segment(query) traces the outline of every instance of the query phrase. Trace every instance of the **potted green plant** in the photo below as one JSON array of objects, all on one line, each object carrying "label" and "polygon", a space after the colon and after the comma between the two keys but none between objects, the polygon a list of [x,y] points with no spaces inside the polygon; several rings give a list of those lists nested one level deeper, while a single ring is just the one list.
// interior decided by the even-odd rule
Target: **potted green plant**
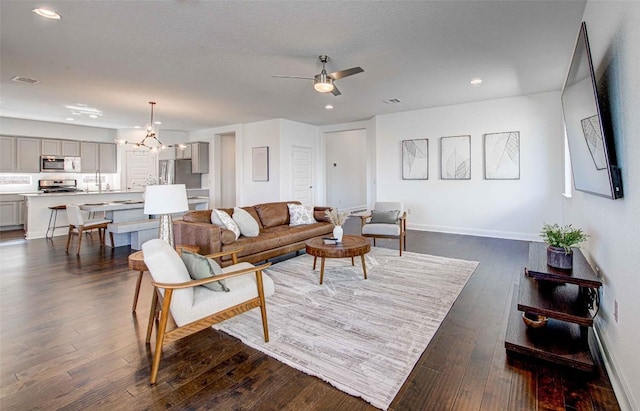
[{"label": "potted green plant", "polygon": [[557,224],[551,225],[544,223],[541,232],[541,236],[544,242],[548,244],[547,251],[547,264],[553,267],[563,269],[571,269],[572,265],[573,253],[571,247],[576,247],[588,239],[588,235],[581,229],[575,228],[570,224],[562,227]]}]

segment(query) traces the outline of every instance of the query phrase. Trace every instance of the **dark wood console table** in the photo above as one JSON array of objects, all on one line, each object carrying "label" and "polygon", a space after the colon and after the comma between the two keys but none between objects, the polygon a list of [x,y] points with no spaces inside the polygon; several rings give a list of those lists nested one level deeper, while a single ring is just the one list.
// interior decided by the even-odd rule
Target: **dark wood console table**
[{"label": "dark wood console table", "polygon": [[[589,329],[593,324],[594,310],[598,303],[598,289],[602,284],[578,248],[573,248],[573,269],[569,270],[554,269],[546,264],[546,245],[542,243],[530,243],[528,265],[518,288],[514,294],[505,341],[506,352],[519,353],[592,373],[595,369],[587,340]],[[546,326],[536,329],[528,328],[522,320],[522,312],[546,316],[549,320]]]}]

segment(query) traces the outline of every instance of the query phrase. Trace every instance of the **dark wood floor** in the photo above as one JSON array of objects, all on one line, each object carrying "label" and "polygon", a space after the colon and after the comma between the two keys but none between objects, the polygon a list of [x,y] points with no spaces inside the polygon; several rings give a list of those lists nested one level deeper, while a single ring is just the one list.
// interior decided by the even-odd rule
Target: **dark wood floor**
[{"label": "dark wood floor", "polygon": [[[128,247],[118,247],[115,251],[99,252],[97,235],[84,241],[80,257],[64,251],[66,237],[58,237],[53,241],[42,240],[22,241],[19,233],[0,233],[0,406],[1,410],[54,409],[79,410],[197,409],[242,410],[368,410],[373,408],[362,400],[347,395],[316,378],[298,372],[220,332],[209,329],[170,345],[165,350],[156,387],[149,386],[150,350],[144,343],[151,288],[146,275],[136,315],[131,313],[131,303],[137,274],[127,269]],[[587,376],[518,358],[507,358],[503,341],[513,286],[519,282],[527,257],[527,242],[412,231],[408,236],[408,251],[479,261],[479,265],[390,407],[394,410],[614,410],[620,409],[601,363],[595,376]],[[347,222],[345,233],[356,234],[356,222]]]}]

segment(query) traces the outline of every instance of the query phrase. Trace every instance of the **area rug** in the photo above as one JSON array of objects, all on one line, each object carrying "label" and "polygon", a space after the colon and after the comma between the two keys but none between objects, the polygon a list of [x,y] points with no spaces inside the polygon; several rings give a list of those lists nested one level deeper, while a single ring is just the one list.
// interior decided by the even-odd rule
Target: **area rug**
[{"label": "area rug", "polygon": [[315,272],[313,268],[313,257],[305,254],[276,264],[266,271],[275,283],[275,294],[267,299],[267,313],[271,342],[264,343],[259,309],[255,309],[225,321],[213,327],[240,339],[244,343],[300,371],[320,378],[344,392],[361,398],[378,408],[387,409],[454,302],[479,263],[407,252],[400,258],[396,250],[373,247],[366,257],[368,280],[364,280],[359,257],[355,259],[356,265],[351,267],[351,259],[327,259],[325,264],[324,285],[319,284],[319,260]]}]

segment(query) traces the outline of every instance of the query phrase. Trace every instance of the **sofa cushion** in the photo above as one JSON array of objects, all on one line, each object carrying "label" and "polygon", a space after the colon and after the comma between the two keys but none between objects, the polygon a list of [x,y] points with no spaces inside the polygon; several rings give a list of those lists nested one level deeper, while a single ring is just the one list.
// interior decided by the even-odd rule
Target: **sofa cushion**
[{"label": "sofa cushion", "polygon": [[223,227],[234,232],[236,239],[240,236],[241,232],[238,226],[231,216],[225,212],[220,210],[214,209],[211,215],[211,221],[212,223]]},{"label": "sofa cushion", "polygon": [[[325,223],[315,223],[310,225],[292,226],[284,225],[263,229],[258,237],[251,238],[241,237],[232,244],[227,245],[223,245],[223,251],[241,248],[238,257],[246,256],[274,249],[291,244],[327,234],[330,230],[328,230],[329,225]],[[223,261],[231,260],[231,256],[223,256]]]},{"label": "sofa cushion", "polygon": [[331,222],[325,212],[325,210],[328,210],[332,208],[330,207],[314,207],[314,217],[316,221],[321,222]]},{"label": "sofa cushion", "polygon": [[[282,225],[289,225],[289,214],[287,202],[278,202],[276,203],[268,203],[256,205],[254,207],[261,221],[263,228],[267,228]],[[293,204],[301,204],[298,202],[289,202]]]},{"label": "sofa cushion", "polygon": [[295,204],[287,204],[289,212],[290,218],[290,226],[304,225],[316,223],[313,213],[313,206],[308,206]]},{"label": "sofa cushion", "polygon": [[238,226],[242,235],[246,237],[258,237],[260,229],[257,222],[252,215],[245,210],[241,208],[235,207],[232,218]]},{"label": "sofa cushion", "polygon": [[204,223],[211,223],[211,218],[212,210],[195,210],[197,211],[192,211],[185,213],[183,217],[183,221],[189,222]]}]

